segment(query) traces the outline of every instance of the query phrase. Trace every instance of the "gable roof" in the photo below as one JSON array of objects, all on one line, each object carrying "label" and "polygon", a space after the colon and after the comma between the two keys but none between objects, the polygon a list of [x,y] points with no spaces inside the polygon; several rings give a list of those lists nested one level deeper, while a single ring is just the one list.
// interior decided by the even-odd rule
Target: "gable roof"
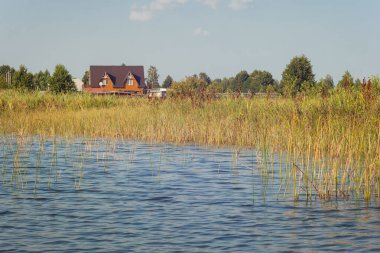
[{"label": "gable roof", "polygon": [[102,79],[105,73],[107,73],[111,79],[114,85],[114,88],[124,88],[124,85],[129,73],[131,73],[135,78],[140,88],[145,88],[144,70],[144,66],[90,66],[90,87],[94,88],[98,88],[100,80]]}]

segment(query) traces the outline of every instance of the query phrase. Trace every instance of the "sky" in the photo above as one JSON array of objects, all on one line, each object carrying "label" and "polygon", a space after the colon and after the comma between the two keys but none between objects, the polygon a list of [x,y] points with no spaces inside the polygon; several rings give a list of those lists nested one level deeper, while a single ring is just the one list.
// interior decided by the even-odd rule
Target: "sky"
[{"label": "sky", "polygon": [[336,83],[347,69],[356,79],[380,74],[380,0],[166,0],[0,0],[0,65],[5,64],[18,68],[22,63],[32,72],[48,69],[52,73],[56,64],[64,64],[73,76],[81,78],[90,65],[144,65],[146,73],[150,65],[157,67],[161,83],[168,74],[176,80],[180,80],[187,76],[205,71],[212,79],[234,76],[240,71],[266,70],[272,73],[275,79],[280,80],[282,71],[294,56],[305,55],[310,59],[317,80],[330,73]]}]

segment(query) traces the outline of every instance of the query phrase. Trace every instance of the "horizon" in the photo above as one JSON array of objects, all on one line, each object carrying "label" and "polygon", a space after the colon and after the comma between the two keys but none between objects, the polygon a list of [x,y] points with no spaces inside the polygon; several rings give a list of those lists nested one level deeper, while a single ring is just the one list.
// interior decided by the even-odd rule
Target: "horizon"
[{"label": "horizon", "polygon": [[309,2],[298,0],[294,1],[258,0],[155,0],[133,1],[112,0],[108,1],[92,0],[72,0],[62,1],[40,0],[0,0],[2,7],[0,11],[0,35],[1,41],[0,54],[1,64],[10,65],[16,69],[23,64],[32,72],[48,69],[51,74],[56,64],[63,64],[75,78],[81,78],[90,65],[143,65],[146,73],[150,65],[157,67],[161,84],[168,74],[176,80],[180,80],[187,76],[204,72],[213,79],[235,76],[240,70],[245,70],[249,73],[256,69],[269,71],[275,79],[280,81],[282,72],[294,56],[305,55],[310,60],[317,80],[330,74],[336,84],[347,69],[355,79],[367,78],[374,75],[379,75],[378,63],[380,59],[380,28],[374,24],[380,23],[380,18],[376,10],[380,9],[380,2],[373,0],[359,2],[352,0],[344,0]]}]

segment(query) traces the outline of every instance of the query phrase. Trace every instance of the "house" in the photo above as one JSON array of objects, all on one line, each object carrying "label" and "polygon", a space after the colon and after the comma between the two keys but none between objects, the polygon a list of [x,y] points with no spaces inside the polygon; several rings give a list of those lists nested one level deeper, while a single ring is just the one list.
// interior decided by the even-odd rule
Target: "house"
[{"label": "house", "polygon": [[167,90],[166,88],[155,88],[157,89],[152,89],[148,90],[148,98],[166,98]]},{"label": "house", "polygon": [[89,87],[83,88],[83,91],[93,93],[99,93],[103,94],[112,93],[137,94],[143,94],[146,89],[146,86],[144,78],[144,70],[143,66],[90,66],[89,77]]},{"label": "house", "polygon": [[83,86],[83,82],[82,80],[77,78],[74,78],[72,79],[76,87],[77,91],[82,91]]}]

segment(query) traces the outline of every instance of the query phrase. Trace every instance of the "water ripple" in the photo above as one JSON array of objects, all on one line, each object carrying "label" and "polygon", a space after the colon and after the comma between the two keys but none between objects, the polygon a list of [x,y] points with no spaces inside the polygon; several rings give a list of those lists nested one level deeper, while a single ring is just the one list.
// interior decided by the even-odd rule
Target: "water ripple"
[{"label": "water ripple", "polygon": [[[109,144],[101,141],[93,144],[94,150],[90,153],[73,152],[84,146],[82,139],[69,145],[63,142],[54,147],[53,141],[48,141],[43,155],[39,157],[39,146],[34,144],[28,154],[22,156],[27,165],[18,166],[20,170],[29,172],[15,182],[9,182],[11,176],[3,170],[3,180],[0,186],[0,251],[89,252],[245,252],[354,252],[380,252],[380,208],[374,204],[367,205],[359,202],[333,203],[294,201],[291,196],[278,197],[278,174],[271,175],[271,185],[262,185],[265,178],[257,168],[256,151],[240,150],[237,165],[235,151],[228,149],[211,149],[194,146],[175,146],[163,144],[149,144],[134,142],[117,142],[114,151]],[[0,163],[6,168],[12,168],[11,153],[0,154]],[[41,165],[35,166],[38,156]],[[21,187],[10,187],[19,182]]]}]

